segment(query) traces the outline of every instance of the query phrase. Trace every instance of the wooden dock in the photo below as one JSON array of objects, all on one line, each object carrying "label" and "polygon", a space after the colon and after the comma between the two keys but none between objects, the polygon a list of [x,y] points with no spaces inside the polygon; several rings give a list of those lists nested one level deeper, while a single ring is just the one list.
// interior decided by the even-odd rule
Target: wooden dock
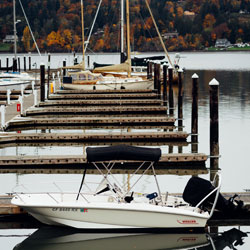
[{"label": "wooden dock", "polygon": [[[45,155],[33,156],[23,155],[1,156],[0,161],[0,173],[16,173],[29,174],[33,173],[52,174],[70,173],[81,174],[86,166],[88,174],[96,174],[100,173],[86,160],[85,151],[87,145],[96,146],[105,145],[124,144],[146,146],[161,146],[168,147],[168,154],[163,154],[160,160],[155,166],[156,174],[191,175],[207,174],[206,162],[209,156],[194,152],[192,146],[192,153],[183,153],[183,147],[190,146],[189,133],[183,130],[182,115],[179,120],[173,115],[173,106],[168,111],[167,101],[163,100],[159,90],[128,90],[83,91],[57,90],[55,94],[50,93],[48,99],[39,102],[34,106],[33,96],[29,96],[23,114],[14,116],[16,105],[12,107],[13,114],[8,116],[6,126],[0,136],[0,148],[30,146],[28,147],[57,146],[65,147],[78,146],[82,148],[83,155]],[[0,197],[0,215],[17,216],[22,222],[30,216],[26,217],[25,212],[14,206],[10,205],[10,197]],[[132,173],[135,167],[143,163],[138,161],[118,161],[113,168],[113,173],[120,174]],[[209,225],[222,225],[231,223],[228,218],[218,219],[218,216],[209,221]],[[230,221],[235,224],[250,224],[249,215],[242,218],[238,218]],[[245,203],[250,204],[250,194],[241,193],[240,198],[244,197]],[[31,224],[24,227],[38,227],[37,221],[31,219]],[[173,147],[178,147],[178,153],[174,153]],[[9,223],[7,218],[7,227],[12,227]],[[0,219],[0,228],[4,227]],[[145,169],[141,167],[140,173]]]},{"label": "wooden dock", "polygon": [[[89,172],[90,173],[97,174],[99,173],[96,169],[91,163],[87,162],[86,158],[82,155],[78,155],[74,156],[70,155],[60,156],[55,155],[55,156],[7,156],[1,157],[0,162],[0,173],[14,173],[16,172],[25,174],[26,173],[81,173],[86,166]],[[205,166],[205,163],[207,159],[207,156],[203,154],[168,154],[162,156],[159,162],[155,164],[157,174],[171,174],[184,175],[205,174],[208,172]],[[113,168],[114,173],[132,173],[136,165],[137,167],[143,162],[133,161],[118,161]],[[145,170],[142,166],[141,171]],[[153,174],[150,171],[149,174]]]},{"label": "wooden dock", "polygon": [[[181,147],[189,145],[187,141],[189,134],[176,127],[176,118],[167,114],[168,110],[163,101],[155,90],[121,90],[85,91],[59,90],[54,94],[50,94],[48,100],[39,102],[37,106],[31,106],[25,109],[24,113],[9,120],[6,125],[5,132],[0,133],[0,148],[6,147],[21,146],[57,145],[64,146],[78,145],[84,148],[88,145],[106,145],[123,143],[137,145],[162,145],[172,147],[176,146]],[[1,157],[0,162],[0,170],[2,173],[13,172],[25,173],[32,172],[41,173],[45,171],[48,173],[77,172],[81,171],[84,164],[87,164],[84,156],[45,156],[36,157],[30,156],[21,156]],[[207,171],[205,164],[207,156],[203,154],[172,154],[172,149],[169,149],[170,154],[163,157],[158,165],[160,172],[179,174],[191,174],[206,173]],[[129,171],[133,166],[133,162],[128,162],[121,168],[117,167],[117,171]],[[73,132],[46,132],[44,128],[60,130],[64,128]],[[119,132],[115,131],[104,132],[104,128],[117,128],[121,129]],[[22,133],[23,130],[27,131],[41,128],[41,132],[28,132]],[[146,127],[148,131],[139,130]],[[97,128],[103,130],[90,131]],[[80,128],[82,131],[73,131]],[[136,131],[131,131],[132,128],[136,128]],[[88,132],[84,130],[88,128]]]}]

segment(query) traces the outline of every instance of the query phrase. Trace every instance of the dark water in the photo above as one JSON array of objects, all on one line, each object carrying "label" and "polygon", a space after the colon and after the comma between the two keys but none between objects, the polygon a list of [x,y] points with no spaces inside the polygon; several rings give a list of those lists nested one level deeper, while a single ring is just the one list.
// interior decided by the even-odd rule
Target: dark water
[{"label": "dark water", "polygon": [[[199,77],[199,152],[209,154],[209,83],[214,77],[220,84],[219,125],[220,147],[220,156],[219,165],[222,170],[222,192],[244,192],[245,189],[250,189],[250,184],[249,180],[250,172],[250,164],[248,157],[250,150],[249,142],[250,136],[250,72],[239,67],[234,70],[187,70],[185,74],[184,85],[185,90],[184,109],[184,119],[185,131],[190,132],[191,118],[191,100],[192,82],[191,77],[195,72]],[[179,248],[188,249],[230,249],[230,244],[234,244],[236,249],[245,250],[250,249],[250,242],[249,238],[235,230],[231,231],[231,227],[219,228],[219,232],[224,234],[215,235],[211,235],[212,241],[207,239],[207,235],[171,235],[162,235],[157,238],[157,235],[138,236],[134,235],[127,236],[121,235],[115,237],[108,235],[103,236],[87,235],[73,232],[64,232],[60,235],[56,235],[50,230],[50,238],[46,232],[40,230],[29,238],[27,237],[36,230],[0,230],[0,237],[1,249],[9,250],[24,240],[26,240],[15,248],[18,249],[98,249],[102,247],[102,249],[175,249]],[[70,179],[80,180],[78,175],[20,175],[9,174],[5,175],[0,175],[0,180],[1,186],[0,193],[10,192],[16,183],[20,184],[29,182],[31,186],[41,181],[64,181]],[[0,149],[0,156],[9,155],[46,155],[50,154],[54,155],[58,154],[81,154],[83,151],[83,145],[68,147],[54,146],[14,147]],[[182,192],[187,180],[190,176],[160,176],[159,179],[161,185],[170,192]],[[142,190],[150,189],[152,182],[151,176],[147,178],[147,187],[141,187]],[[246,233],[250,231],[249,227],[236,228]],[[186,146],[183,151],[186,152],[191,152],[191,146]],[[167,146],[160,146],[164,152],[167,152]],[[238,238],[242,236],[244,240],[244,245]],[[216,69],[220,63],[218,59],[216,62]],[[207,65],[201,65],[202,69]],[[177,148],[174,148],[174,152],[177,152]],[[157,244],[149,244],[153,242],[157,242]],[[209,167],[209,160],[206,165]],[[209,176],[203,176],[205,179]],[[86,240],[89,236],[91,239]],[[232,61],[230,65],[234,65]]]}]

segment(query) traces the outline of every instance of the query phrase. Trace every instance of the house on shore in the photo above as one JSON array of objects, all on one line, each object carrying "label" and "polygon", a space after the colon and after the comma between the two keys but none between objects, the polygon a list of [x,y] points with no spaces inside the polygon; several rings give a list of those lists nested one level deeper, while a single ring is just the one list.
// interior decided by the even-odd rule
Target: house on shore
[{"label": "house on shore", "polygon": [[229,42],[227,39],[217,39],[215,45],[216,48],[229,48],[227,47],[231,46],[230,40]]},{"label": "house on shore", "polygon": [[[14,35],[6,35],[4,40],[3,38],[3,43],[14,43],[15,41],[14,37],[15,39]],[[16,36],[17,41],[18,40],[18,36]]]}]

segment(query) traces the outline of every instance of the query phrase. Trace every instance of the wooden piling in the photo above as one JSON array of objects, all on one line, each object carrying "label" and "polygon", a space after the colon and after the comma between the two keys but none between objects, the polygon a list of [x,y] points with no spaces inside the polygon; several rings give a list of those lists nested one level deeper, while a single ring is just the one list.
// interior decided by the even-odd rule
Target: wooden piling
[{"label": "wooden piling", "polygon": [[164,106],[167,106],[167,65],[168,64],[164,63],[163,68],[163,100]]},{"label": "wooden piling", "polygon": [[43,102],[45,101],[45,66],[46,65],[42,64],[40,66],[40,89],[41,87],[40,94],[40,101]]},{"label": "wooden piling", "polygon": [[182,131],[183,129],[183,92],[182,75],[183,71],[184,70],[180,69],[178,71],[178,131]]},{"label": "wooden piling", "polygon": [[[66,60],[63,60],[63,67],[66,67]],[[63,76],[67,75],[66,74],[66,69],[63,69]]]},{"label": "wooden piling", "polygon": [[169,84],[169,114],[172,115],[174,114],[174,103],[173,88],[173,69],[171,66],[168,68]]},{"label": "wooden piling", "polygon": [[156,87],[158,96],[160,97],[161,93],[160,78],[160,64],[155,64],[156,71],[155,69],[155,71],[156,75],[155,73],[156,83]]},{"label": "wooden piling", "polygon": [[191,131],[192,151],[193,153],[197,153],[198,149],[198,110],[198,78],[199,78],[197,74],[193,74],[192,79],[192,108],[191,127]]},{"label": "wooden piling", "polygon": [[49,52],[48,57],[48,63],[47,78],[47,82],[48,80],[47,84],[48,88],[47,86],[47,96],[49,96],[50,82],[50,68],[51,56]]},{"label": "wooden piling", "polygon": [[20,57],[18,57],[18,72],[22,71],[21,70],[20,61]]},{"label": "wooden piling", "polygon": [[154,90],[158,89],[157,88],[157,70],[156,63],[153,63],[154,77]]},{"label": "wooden piling", "polygon": [[150,61],[148,61],[147,66],[147,79],[152,79],[152,62]]},{"label": "wooden piling", "polygon": [[13,61],[13,72],[17,72],[17,59],[14,58]]},{"label": "wooden piling", "polygon": [[210,179],[212,180],[216,171],[219,169],[219,114],[218,110],[219,98],[219,82],[214,78],[209,82],[210,96],[210,157],[211,155],[210,162],[210,171],[211,169],[210,175]]},{"label": "wooden piling", "polygon": [[8,69],[9,67],[9,58],[6,58],[6,64],[7,72],[10,70]]},{"label": "wooden piling", "polygon": [[29,64],[29,70],[31,70],[31,57],[29,52],[29,58],[28,56]]},{"label": "wooden piling", "polygon": [[24,71],[26,71],[26,59],[25,55],[23,59],[24,61]]}]

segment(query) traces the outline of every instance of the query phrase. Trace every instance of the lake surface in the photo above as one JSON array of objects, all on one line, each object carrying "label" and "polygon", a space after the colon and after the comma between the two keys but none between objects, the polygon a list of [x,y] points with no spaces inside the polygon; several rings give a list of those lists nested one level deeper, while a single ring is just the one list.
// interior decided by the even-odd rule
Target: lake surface
[{"label": "lake surface", "polygon": [[[250,189],[250,164],[248,159],[250,132],[250,53],[246,52],[216,52],[214,53],[181,53],[181,66],[186,68],[186,72],[184,78],[184,119],[185,131],[191,132],[191,121],[192,81],[191,77],[195,72],[199,77],[199,126],[198,130],[199,138],[199,152],[209,155],[209,82],[214,78],[219,81],[220,86],[219,123],[220,151],[221,157],[219,161],[219,165],[222,170],[222,192],[244,192],[245,189]],[[56,181],[62,182],[73,181],[80,182],[81,175],[23,175],[7,174],[5,175],[0,175],[0,193],[10,192],[16,184],[27,184],[31,186],[35,184],[40,188],[45,185],[44,183]],[[75,155],[83,153],[83,145],[67,147],[38,146],[34,147],[13,147],[0,149],[0,156],[11,155],[60,155],[64,153]],[[0,242],[4,244],[4,249],[11,249],[18,243],[26,239],[28,235],[36,230],[0,230]],[[159,181],[164,191],[175,192],[182,192],[189,177],[189,176],[165,176],[159,176]],[[90,56],[90,64],[94,61],[102,62],[109,60],[115,63],[119,62],[118,55],[105,54]],[[73,56],[68,54],[62,55],[52,55],[52,67],[58,67],[66,57],[69,65],[73,60]],[[153,186],[151,176],[145,178],[148,185],[140,187],[142,191],[152,190]],[[250,242],[249,238],[245,237],[245,244],[236,247],[237,249],[244,250],[250,249]],[[41,58],[36,57],[32,58],[32,62],[40,63]],[[44,248],[37,246],[29,249],[53,249],[48,246]],[[184,152],[191,152],[191,146],[182,148]],[[241,230],[245,232],[250,232],[249,227],[242,227]],[[220,233],[231,229],[227,227],[219,229]],[[167,153],[168,148],[163,145],[162,150]],[[46,63],[47,55],[44,55],[42,60]],[[0,55],[2,62],[7,55]],[[79,249],[77,245],[72,245],[72,248]],[[90,179],[96,179],[96,176],[91,176]],[[174,52],[170,56],[174,58]],[[174,148],[174,152],[177,152],[177,148]],[[209,159],[206,166],[209,167]],[[43,183],[39,187],[38,182]],[[121,174],[118,178],[123,179]],[[205,174],[204,179],[209,177]],[[141,246],[139,241],[137,247]],[[210,247],[205,249],[214,249]]]}]

